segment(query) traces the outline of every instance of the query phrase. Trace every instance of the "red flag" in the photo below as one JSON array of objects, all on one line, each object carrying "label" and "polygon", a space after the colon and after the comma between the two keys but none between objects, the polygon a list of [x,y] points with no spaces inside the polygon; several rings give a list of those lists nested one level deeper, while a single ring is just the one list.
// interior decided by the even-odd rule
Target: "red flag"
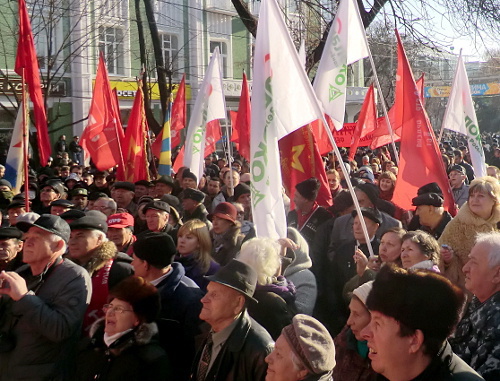
[{"label": "red flag", "polygon": [[29,89],[30,98],[33,104],[34,116],[37,133],[37,144],[41,165],[45,166],[51,153],[51,146],[48,133],[47,120],[41,88],[41,84],[38,63],[30,21],[25,2],[24,0],[19,0],[18,6],[19,18],[19,35],[15,67],[15,72],[24,77]]},{"label": "red flag", "polygon": [[245,159],[250,160],[250,137],[251,115],[251,108],[248,84],[247,81],[247,77],[245,73],[243,73],[243,80],[237,116],[234,124],[233,125],[233,135],[237,132],[237,143],[239,143],[239,152]]},{"label": "red flag", "polygon": [[356,151],[359,144],[359,139],[374,131],[377,125],[377,113],[375,101],[374,90],[373,83],[369,88],[362,106],[355,130],[351,139],[351,144],[349,152],[349,159],[353,160]]},{"label": "red flag", "polygon": [[[174,101],[172,106],[170,122],[171,137],[171,142],[170,146],[172,150],[181,143],[181,136],[180,132],[186,125],[186,120],[187,116],[186,109],[185,80],[185,74],[184,74],[180,84]],[[160,158],[163,136],[163,127],[156,137],[155,142],[151,146],[152,153],[155,157]]]},{"label": "red flag", "polygon": [[144,98],[141,84],[139,85],[130,114],[124,141],[124,181],[134,182],[145,179],[149,181],[149,176],[147,155],[146,146],[148,129],[144,107]]},{"label": "red flag", "polygon": [[332,199],[328,184],[325,168],[310,126],[306,125],[279,140],[279,145],[281,161],[281,166],[283,183],[291,200],[291,209],[294,207],[293,202],[296,184],[315,176],[321,184],[317,199],[318,204],[326,207],[332,205]]},{"label": "red flag", "polygon": [[[314,136],[318,146],[318,150],[321,155],[325,155],[329,152],[333,150],[333,146],[332,146],[329,138],[327,133],[321,120],[316,120],[310,123],[311,130]],[[325,114],[325,118],[329,125],[328,127],[335,137],[335,132],[339,132],[344,129],[338,131],[336,130],[330,117]]]},{"label": "red flag", "polygon": [[419,93],[422,104],[425,105],[425,93],[424,88],[425,90],[425,73],[422,73],[421,77],[416,81],[417,89]]},{"label": "red flag", "polygon": [[221,128],[220,124],[219,119],[214,119],[206,124],[205,142],[205,146],[204,157],[205,157],[216,151],[216,142],[221,139]]},{"label": "red flag", "polygon": [[455,210],[453,197],[436,139],[418,93],[416,84],[410,67],[398,32],[396,31],[398,42],[398,68],[397,87],[400,91],[401,97],[398,101],[400,106],[400,113],[402,125],[402,132],[400,152],[399,174],[398,174],[392,201],[403,209],[413,209],[411,199],[417,195],[417,189],[426,184],[436,181],[444,193],[445,205],[452,215]]},{"label": "red flag", "polygon": [[90,156],[97,168],[102,171],[106,170],[117,165],[123,165],[123,159],[121,149],[121,143],[124,139],[123,129],[120,128],[119,113],[116,107],[114,97],[111,90],[106,67],[103,56],[101,53],[99,60],[92,100],[89,113],[88,124],[82,135],[82,146]]}]

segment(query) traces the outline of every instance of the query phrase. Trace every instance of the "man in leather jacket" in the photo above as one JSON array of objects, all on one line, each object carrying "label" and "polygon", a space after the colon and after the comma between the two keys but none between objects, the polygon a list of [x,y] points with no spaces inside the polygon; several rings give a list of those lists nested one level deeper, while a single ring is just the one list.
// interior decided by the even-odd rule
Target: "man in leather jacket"
[{"label": "man in leather jacket", "polygon": [[215,275],[207,277],[210,281],[207,289],[207,293],[202,299],[203,307],[199,317],[211,326],[211,330],[208,336],[193,362],[191,380],[230,381],[265,381],[267,365],[264,361],[265,357],[271,352],[273,343],[272,339],[268,332],[248,315],[246,308],[246,303],[256,302],[253,297],[257,280],[257,274],[251,267],[237,260],[233,259],[225,266],[220,269]]}]

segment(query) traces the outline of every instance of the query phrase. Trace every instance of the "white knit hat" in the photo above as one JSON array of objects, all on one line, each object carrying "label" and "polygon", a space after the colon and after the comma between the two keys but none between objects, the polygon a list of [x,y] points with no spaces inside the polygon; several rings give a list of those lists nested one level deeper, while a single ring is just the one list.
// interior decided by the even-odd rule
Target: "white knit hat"
[{"label": "white knit hat", "polygon": [[357,288],[353,291],[353,295],[354,295],[359,298],[361,302],[365,305],[366,305],[366,301],[368,296],[372,289],[373,281],[370,281],[363,284]]}]

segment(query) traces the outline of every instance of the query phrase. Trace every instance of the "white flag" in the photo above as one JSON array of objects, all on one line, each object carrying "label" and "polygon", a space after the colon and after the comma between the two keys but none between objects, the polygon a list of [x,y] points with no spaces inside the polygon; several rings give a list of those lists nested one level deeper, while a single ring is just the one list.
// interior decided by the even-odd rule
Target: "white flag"
[{"label": "white flag", "polygon": [[222,82],[222,77],[220,67],[220,58],[219,49],[217,46],[213,53],[202,84],[196,99],[192,115],[189,122],[185,146],[184,162],[184,166],[189,167],[192,172],[200,179],[203,173],[205,143],[206,127],[207,123],[216,119],[224,119],[226,110]]},{"label": "white flag", "polygon": [[[4,179],[8,180],[11,183],[14,194],[19,193],[21,187],[24,182],[24,157],[23,153],[24,149],[23,124],[23,113],[28,114],[27,113],[22,101],[19,105],[18,113],[15,122],[12,134],[9,151],[8,152],[5,167],[5,174]],[[29,121],[27,114],[26,116],[26,120]]]},{"label": "white flag", "polygon": [[323,107],[324,111],[332,120],[336,129],[339,130],[343,128],[343,124],[345,111],[347,76],[347,65],[355,62],[370,55],[365,32],[360,16],[358,6],[356,0],[341,0],[334,20],[331,26],[319,65],[318,69],[314,82],[314,89],[319,100]]},{"label": "white flag", "polygon": [[469,151],[476,178],[477,177],[487,176],[484,152],[480,132],[474,107],[472,100],[468,78],[462,56],[460,53],[452,88],[443,120],[442,129],[452,130],[467,136]]},{"label": "white flag", "polygon": [[252,209],[257,235],[263,237],[281,238],[286,237],[286,221],[282,193],[282,186],[278,142],[280,138],[313,121],[322,117],[322,112],[306,73],[303,68],[295,47],[291,39],[276,0],[262,0],[256,39],[253,73],[251,139],[251,173]]}]

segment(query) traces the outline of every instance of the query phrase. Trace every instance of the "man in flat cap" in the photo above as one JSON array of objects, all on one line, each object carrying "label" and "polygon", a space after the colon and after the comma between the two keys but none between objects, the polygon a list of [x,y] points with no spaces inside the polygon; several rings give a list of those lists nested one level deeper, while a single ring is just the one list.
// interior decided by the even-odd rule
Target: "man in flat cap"
[{"label": "man in flat cap", "polygon": [[111,192],[112,198],[117,202],[117,208],[121,208],[127,210],[132,216],[136,217],[138,208],[136,203],[134,202],[135,192],[135,184],[130,182],[123,181],[119,181],[114,183],[111,188]]},{"label": "man in flat cap", "polygon": [[48,180],[42,187],[40,191],[40,200],[41,204],[39,208],[34,211],[40,214],[46,213],[50,215],[50,206],[53,201],[60,199],[64,192],[64,187],[62,183],[58,180]]},{"label": "man in flat cap", "polygon": [[248,315],[246,307],[247,303],[255,303],[253,296],[257,281],[257,273],[249,265],[234,259],[225,266],[219,269],[217,273],[206,278],[210,281],[207,287],[207,293],[202,299],[203,307],[200,314],[200,318],[209,324],[211,329],[206,340],[197,355],[193,364],[191,380],[223,381],[264,381],[266,377],[267,366],[264,359],[272,350],[273,341],[268,332]]},{"label": "man in flat cap", "polygon": [[469,187],[466,183],[467,178],[465,168],[460,165],[453,165],[448,175],[449,177],[449,182],[452,189],[454,199],[459,208],[467,201],[469,194]]},{"label": "man in flat cap", "polygon": [[187,188],[183,192],[182,206],[183,208],[183,221],[185,222],[191,219],[198,219],[204,222],[211,227],[211,225],[208,219],[208,212],[204,206],[203,202],[205,194],[197,189]]},{"label": "man in flat cap", "polygon": [[101,218],[94,216],[85,216],[75,220],[69,224],[71,231],[68,247],[68,258],[83,267],[90,275],[92,282],[92,299],[85,315],[83,327],[85,331],[89,329],[91,324],[104,315],[102,311],[102,306],[107,303],[108,291],[125,278],[133,274],[133,269],[130,263],[132,260],[128,255],[118,252],[116,246],[113,242],[109,241],[106,235],[108,228],[105,218]]},{"label": "man in flat cap", "polygon": [[158,288],[161,301],[160,319],[158,323],[160,330],[160,340],[162,345],[168,353],[173,369],[175,380],[186,380],[189,374],[189,370],[195,354],[195,336],[199,334],[198,326],[201,322],[198,316],[201,309],[200,300],[203,294],[194,281],[185,276],[184,267],[179,263],[173,262],[176,251],[176,247],[172,239],[167,233],[159,232],[146,232],[139,235],[137,240],[133,245],[133,265],[136,275],[142,277]]},{"label": "man in flat cap", "polygon": [[134,203],[138,204],[139,200],[142,196],[149,196],[150,188],[151,190],[154,186],[152,183],[146,180],[139,180],[134,183],[135,187]]},{"label": "man in flat cap", "polygon": [[434,238],[439,239],[446,225],[452,220],[452,216],[444,209],[443,204],[444,201],[441,195],[434,193],[424,193],[412,199],[412,203],[416,208],[415,215],[419,217],[420,227],[419,229],[431,234]]},{"label": "man in flat cap", "polygon": [[8,227],[4,228],[0,228],[0,271],[14,271],[23,264],[22,259],[22,254],[21,254],[23,246],[22,236],[22,232],[15,227]]},{"label": "man in flat cap", "polygon": [[303,314],[298,314],[292,319],[292,323],[284,328],[277,340],[272,353],[267,356],[265,360],[268,365],[266,381],[332,381],[332,371],[336,365],[335,356],[335,348],[333,340],[331,336],[323,324],[314,318]]},{"label": "man in flat cap", "polygon": [[155,200],[147,203],[143,210],[144,215],[145,214],[148,230],[154,232],[165,232],[171,236],[175,243],[177,242],[177,229],[170,225],[169,222],[170,208],[169,204],[163,201]]},{"label": "man in flat cap", "polygon": [[7,210],[6,210],[8,217],[10,226],[16,226],[17,220],[18,217],[22,214],[26,213],[26,202],[23,198],[18,200],[12,200],[12,202],[7,206]]},{"label": "man in flat cap", "polygon": [[72,373],[75,366],[75,349],[80,336],[83,316],[90,299],[91,285],[87,272],[69,260],[63,259],[70,233],[69,225],[58,216],[44,214],[33,223],[19,222],[18,227],[25,232],[23,254],[23,261],[27,264],[14,272],[0,272],[0,280],[3,284],[0,290],[0,330],[3,334],[0,343],[0,380],[73,380]]},{"label": "man in flat cap", "polygon": [[367,340],[372,368],[381,375],[376,380],[401,381],[399,380],[484,380],[479,375],[453,352],[447,339],[453,332],[459,320],[464,298],[463,292],[449,280],[437,273],[426,270],[406,270],[390,265],[385,265],[378,274],[366,302],[367,307],[371,313],[371,321],[361,332],[362,337]]},{"label": "man in flat cap", "polygon": [[168,194],[172,194],[172,192],[174,188],[174,181],[172,177],[168,175],[163,175],[158,178],[158,179],[154,181],[155,187],[155,197],[160,198],[164,195]]},{"label": "man in flat cap", "polygon": [[294,197],[295,209],[289,212],[287,216],[287,225],[298,230],[307,242],[310,247],[312,247],[318,227],[333,216],[324,208],[318,205],[316,201],[321,184],[317,178],[312,177],[299,183],[295,187],[296,189]]}]

